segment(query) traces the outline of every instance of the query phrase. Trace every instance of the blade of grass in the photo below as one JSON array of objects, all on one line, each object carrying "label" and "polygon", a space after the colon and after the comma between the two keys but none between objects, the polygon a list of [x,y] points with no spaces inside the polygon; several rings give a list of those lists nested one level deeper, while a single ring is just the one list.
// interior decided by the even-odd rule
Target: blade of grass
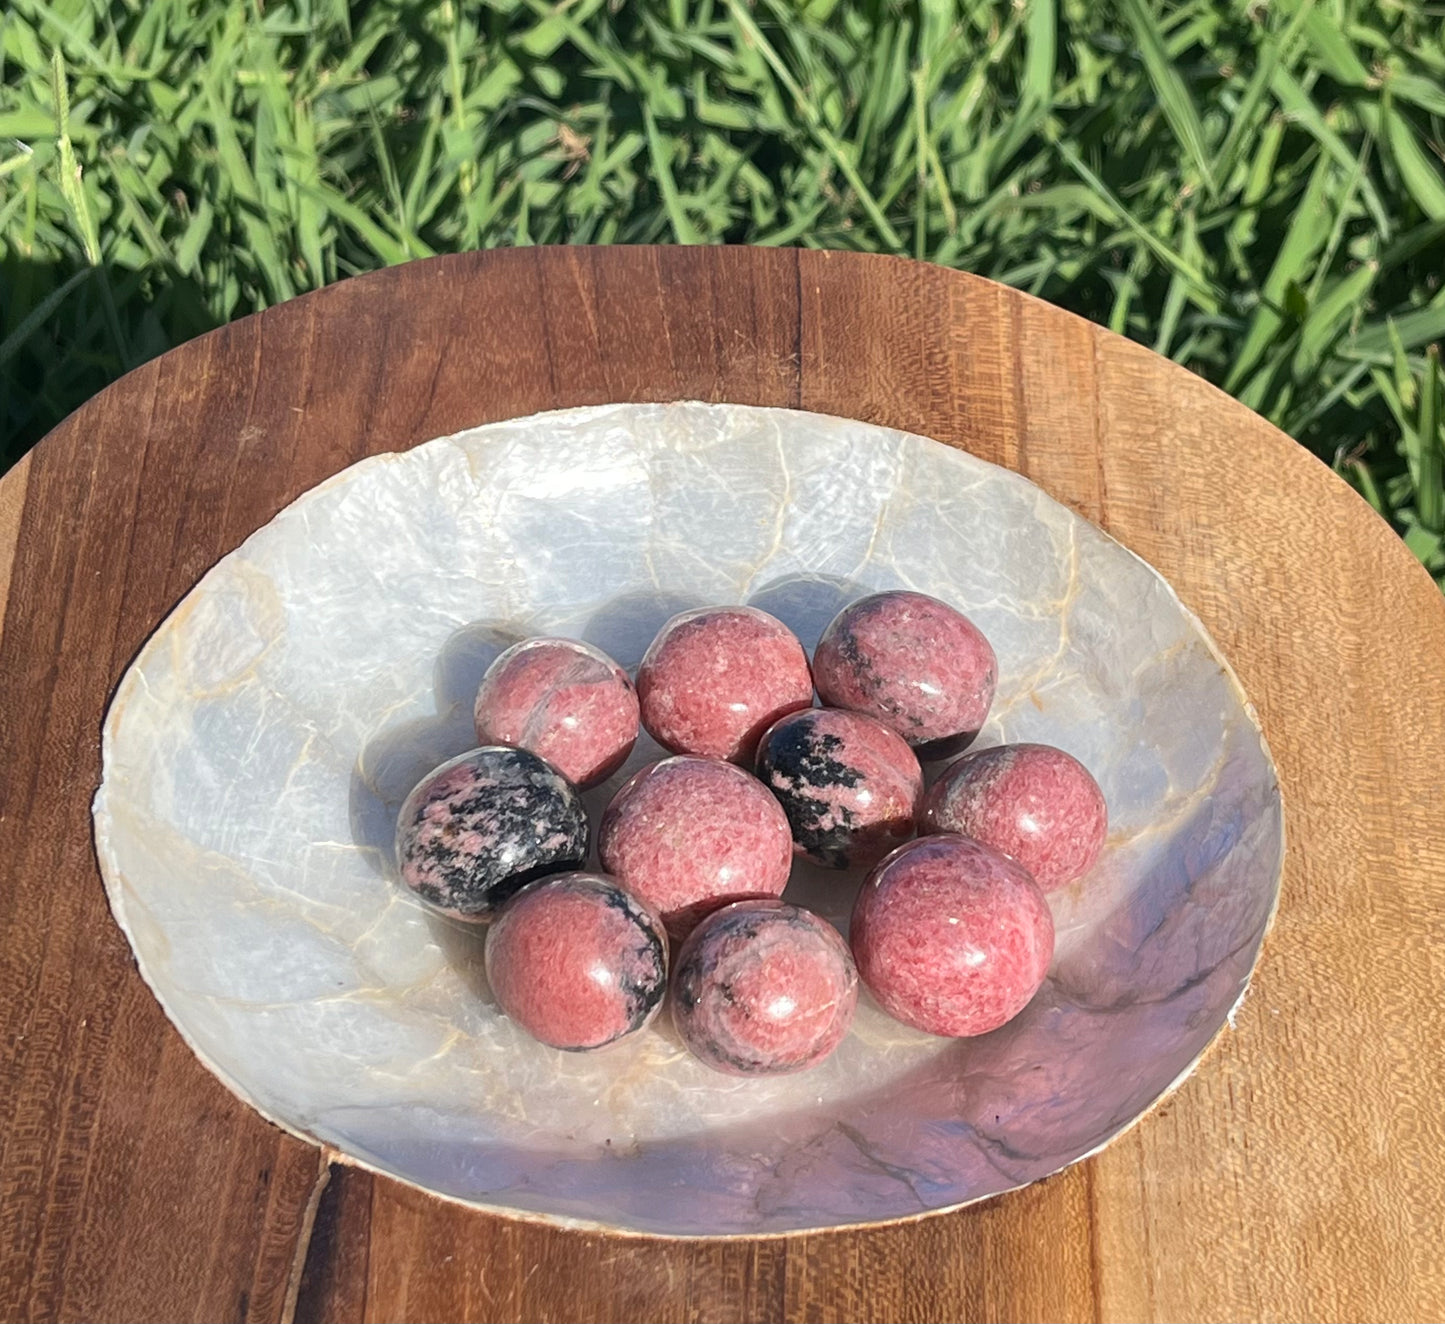
[{"label": "blade of grass", "polygon": [[1427,351],[1425,368],[1419,389],[1419,413],[1416,431],[1419,449],[1416,507],[1420,524],[1438,539],[1445,530],[1445,470],[1441,469],[1445,456],[1445,440],[1441,434],[1440,385],[1441,372],[1439,347],[1432,344]]},{"label": "blade of grass", "polygon": [[55,124],[59,153],[58,167],[60,191],[69,209],[87,261],[93,266],[99,266],[101,259],[99,241],[82,181],[82,171],[75,155],[69,131],[70,109],[65,69],[60,50],[56,49],[51,56],[51,81]]},{"label": "blade of grass", "polygon": [[290,279],[274,232],[264,217],[259,191],[233,121],[218,92],[219,77],[206,83],[203,93],[208,122],[214,135],[219,162],[238,201],[235,213],[252,249],[273,301],[280,301],[293,296],[296,291]]},{"label": "blade of grass", "polygon": [[1435,221],[1445,220],[1445,183],[1417,141],[1411,125],[1399,112],[1387,105],[1382,112],[1386,140],[1394,163],[1408,192],[1425,215]]},{"label": "blade of grass", "polygon": [[1382,268],[1389,269],[1407,261],[1445,239],[1445,219],[1417,226],[1399,236],[1379,255]]},{"label": "blade of grass", "polygon": [[1215,176],[1206,151],[1204,131],[1197,108],[1176,66],[1169,58],[1157,21],[1145,0],[1123,0],[1123,10],[1134,32],[1145,68],[1164,114],[1207,190],[1212,194],[1216,189]]},{"label": "blade of grass", "polygon": [[1040,107],[1047,107],[1052,103],[1057,61],[1057,17],[1054,0],[1029,0],[1025,10],[1025,62],[1022,81],[1022,100]]},{"label": "blade of grass", "polygon": [[1187,298],[1187,286],[1177,274],[1171,278],[1154,343],[1155,352],[1167,357]]},{"label": "blade of grass", "polygon": [[1378,514],[1385,518],[1389,519],[1389,510],[1376,482],[1369,466],[1360,459],[1355,459],[1347,462],[1347,474],[1353,477],[1362,496]]},{"label": "blade of grass", "polygon": [[1363,88],[1370,83],[1370,75],[1342,30],[1335,14],[1313,9],[1306,17],[1304,25],[1307,40],[1316,53],[1322,67],[1335,81],[1347,87]]},{"label": "blade of grass", "polygon": [[1400,72],[1391,72],[1385,88],[1391,97],[1414,105],[1434,115],[1445,117],[1445,91],[1438,82],[1412,74]]},{"label": "blade of grass", "polygon": [[[1330,127],[1304,88],[1288,69],[1277,67],[1271,77],[1271,88],[1285,114],[1305,129],[1336,162],[1347,169],[1352,167],[1356,156],[1336,131]],[[1369,210],[1382,239],[1388,239],[1392,230],[1391,222],[1373,182],[1366,178],[1361,181],[1361,196]]]},{"label": "blade of grass", "polygon": [[1330,161],[1322,157],[1317,162],[1264,284],[1260,305],[1254,313],[1244,340],[1237,353],[1225,381],[1226,391],[1236,391],[1259,362],[1280,331],[1285,319],[1280,311],[1288,288],[1299,276],[1310,259],[1327,241],[1331,221],[1326,200],[1332,166]]},{"label": "blade of grass", "polygon": [[651,108],[644,102],[642,109],[645,134],[655,179],[670,221],[675,239],[682,244],[697,244],[702,242],[702,237],[684,210],[674,179],[669,158],[669,146],[664,144],[660,137]]},{"label": "blade of grass", "polygon": [[1141,224],[1113,193],[1099,176],[1082,159],[1072,144],[1060,139],[1054,142],[1055,149],[1077,174],[1120,216],[1126,227],[1166,265],[1189,282],[1202,306],[1217,312],[1218,300],[1207,276],[1193,268]]},{"label": "blade of grass", "polygon": [[183,275],[190,275],[194,272],[198,258],[210,233],[214,217],[214,209],[210,199],[203,196],[197,209],[190,219],[180,243],[176,246],[175,259],[177,270]]},{"label": "blade of grass", "polygon": [[1392,360],[1392,335],[1408,350],[1417,348],[1445,336],[1445,299],[1440,299],[1425,308],[1394,315],[1392,331],[1387,323],[1378,323],[1362,328],[1349,345],[1339,351],[1342,357],[1370,359],[1388,367]]},{"label": "blade of grass", "polygon": [[76,271],[35,305],[0,345],[0,365],[7,363],[42,325],[51,318],[75,288],[96,273],[96,267],[86,266]]},{"label": "blade of grass", "polygon": [[33,156],[32,150],[23,146],[21,151],[14,156],[0,162],[0,178],[4,178],[10,174],[31,164]]},{"label": "blade of grass", "polygon": [[911,76],[915,130],[916,175],[915,182],[914,253],[915,259],[922,260],[927,254],[927,194],[929,170],[928,165],[928,130],[925,97],[926,72],[922,69],[915,69]]},{"label": "blade of grass", "polygon": [[[1330,233],[1315,267],[1315,273],[1307,288],[1306,295],[1307,303],[1312,305],[1319,299],[1344,237],[1347,224],[1355,217],[1354,204],[1370,156],[1373,140],[1366,136],[1362,141],[1354,168],[1346,180],[1343,192],[1333,201],[1334,219]],[[1379,264],[1372,263],[1377,273]]]},{"label": "blade of grass", "polygon": [[300,188],[303,194],[314,196],[316,201],[357,232],[384,265],[395,265],[405,262],[412,256],[406,245],[389,233],[364,209],[351,202],[329,185],[322,183],[304,184]]},{"label": "blade of grass", "polygon": [[855,166],[839,142],[823,125],[817,109],[805,96],[787,68],[740,0],[727,0],[728,10],[744,38],[756,48],[787,90],[817,140],[833,161],[857,196],[860,204],[880,237],[895,252],[902,250],[903,244],[897,232],[884,215],[871,191],[859,175]]},{"label": "blade of grass", "polygon": [[[1416,384],[1414,375],[1409,365],[1405,348],[1393,319],[1386,318],[1386,323],[1392,355],[1393,384],[1396,398],[1402,407],[1413,408],[1416,398]],[[1404,426],[1403,416],[1400,423]]]},{"label": "blade of grass", "polygon": [[1379,270],[1374,262],[1362,265],[1342,279],[1311,307],[1301,326],[1299,344],[1294,357],[1294,371],[1298,377],[1314,369],[1329,343],[1340,331],[1342,325],[1361,304],[1368,294]]},{"label": "blade of grass", "polygon": [[1301,413],[1289,419],[1290,428],[1300,430],[1305,429],[1316,419],[1327,413],[1339,400],[1349,395],[1356,385],[1370,370],[1369,364],[1357,363],[1345,371],[1326,393],[1318,398]]},{"label": "blade of grass", "polygon": [[1266,40],[1263,44],[1264,56],[1257,63],[1244,94],[1231,119],[1230,126],[1214,162],[1215,176],[1222,184],[1228,181],[1238,155],[1267,92],[1276,66],[1292,52],[1304,23],[1313,10],[1316,0],[1304,0],[1277,41]]}]

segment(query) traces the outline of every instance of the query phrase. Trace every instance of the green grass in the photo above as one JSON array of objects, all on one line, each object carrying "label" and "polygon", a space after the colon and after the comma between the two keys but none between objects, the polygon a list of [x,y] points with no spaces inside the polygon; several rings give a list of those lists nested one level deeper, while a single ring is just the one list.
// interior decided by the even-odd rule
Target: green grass
[{"label": "green grass", "polygon": [[1445,335],[1445,6],[1385,0],[1191,0],[983,0],[916,3],[756,0],[495,0],[487,4],[409,0],[7,0],[0,24],[0,435],[8,460],[116,374],[209,327],[358,271],[458,248],[552,242],[753,242],[899,252],[978,272],[1034,292],[1141,341],[1219,383],[1331,462],[1396,526],[1435,575],[1445,577],[1444,419],[1438,362],[1426,352]]}]

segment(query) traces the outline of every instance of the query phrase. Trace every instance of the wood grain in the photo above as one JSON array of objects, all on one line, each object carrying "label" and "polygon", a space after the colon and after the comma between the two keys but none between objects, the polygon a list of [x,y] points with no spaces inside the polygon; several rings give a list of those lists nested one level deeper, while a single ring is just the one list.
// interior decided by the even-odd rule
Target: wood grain
[{"label": "wood grain", "polygon": [[[1445,604],[1391,532],[1336,477],[1280,434],[1182,369],[1025,296],[958,273],[890,259],[753,249],[520,250],[440,259],[357,279],[221,330],[132,373],[65,422],[0,489],[0,568],[14,545],[0,650],[0,1008],[0,1315],[9,1318],[254,1318],[315,1320],[756,1319],[1438,1317],[1445,1313],[1445,1260],[1436,1246],[1445,1207],[1445,1137],[1438,1102],[1445,1066],[1445,886],[1435,790],[1445,758]],[[107,698],[135,649],[201,572],[303,490],[358,458],[501,417],[576,404],[682,398],[803,406],[917,430],[1021,470],[1159,567],[1224,647],[1260,711],[1285,787],[1290,848],[1280,915],[1240,1018],[1178,1094],[1100,1156],[1035,1187],[972,1209],[894,1227],[770,1240],[678,1243],[558,1231],[464,1210],[359,1171],[336,1167],[328,1186],[317,1153],[265,1126],[204,1073],[163,1020],[107,913],[90,846],[88,804],[99,777],[98,732]]]},{"label": "wood grain", "polygon": [[18,540],[31,457],[28,453],[0,480],[0,627],[3,627],[4,612],[7,601],[16,545]]}]

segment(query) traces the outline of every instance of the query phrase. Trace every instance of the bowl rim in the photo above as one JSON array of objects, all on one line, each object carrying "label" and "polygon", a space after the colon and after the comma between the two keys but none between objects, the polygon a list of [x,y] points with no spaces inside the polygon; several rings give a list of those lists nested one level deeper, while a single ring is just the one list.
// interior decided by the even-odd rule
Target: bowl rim
[{"label": "bowl rim", "polygon": [[[508,416],[429,439],[403,450],[380,452],[355,461],[307,489],[210,566],[171,606],[129,661],[109,700],[102,731],[101,779],[91,802],[91,841],[112,916],[127,940],[135,965],[170,1026],[213,1077],[267,1122],[319,1151],[329,1165],[338,1164],[387,1178],[438,1200],[487,1214],[562,1230],[649,1241],[749,1241],[868,1230],[905,1225],[948,1214],[1012,1194],[1095,1157],[1159,1109],[1188,1081],[1233,1025],[1252,985],[1279,913],[1288,836],[1287,805],[1276,762],[1258,712],[1227,656],[1197,614],[1184,602],[1165,575],[1100,524],[1066,505],[1027,475],[974,454],[965,447],[904,429],[853,417],[786,406],[758,405],[744,401],[679,399],[666,401],[612,401]],[[130,889],[112,847],[102,848],[100,830],[109,816],[105,780],[127,689],[137,683],[138,665],[160,646],[167,622],[218,573],[221,563],[239,554],[273,522],[309,503],[362,468],[394,463],[420,448],[535,419],[577,419],[617,410],[650,410],[673,406],[738,409],[756,413],[797,415],[864,426],[945,447],[968,456],[970,460],[1026,483],[1144,567],[1159,583],[1221,671],[1258,740],[1279,818],[1279,846],[1272,870],[1272,898],[1243,986],[1230,1008],[1201,1050],[1150,1103],[1092,1148],[1040,1176],[961,1201],[886,1217],[742,1231],[685,1231],[669,1232],[476,1200],[438,1190],[372,1160],[356,1156],[274,1114],[201,1048],[186,1028],[175,1019],[145,965],[138,959],[136,938],[127,920],[122,897]],[[313,1220],[320,1190],[312,1198],[309,1216]]]}]

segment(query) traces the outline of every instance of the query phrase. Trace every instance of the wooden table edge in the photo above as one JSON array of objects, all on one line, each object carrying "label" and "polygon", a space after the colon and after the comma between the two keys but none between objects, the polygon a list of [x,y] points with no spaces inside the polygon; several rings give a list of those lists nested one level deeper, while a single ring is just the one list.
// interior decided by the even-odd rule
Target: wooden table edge
[{"label": "wooden table edge", "polygon": [[[1411,604],[1430,614],[1430,627],[1445,643],[1445,601],[1434,582],[1385,521],[1349,485],[1313,454],[1214,386],[1206,384],[1228,410],[1249,418],[1254,429],[1263,424],[1285,445],[1280,461],[1339,515],[1352,521],[1358,534],[1367,537],[1379,564],[1396,578]],[[0,480],[0,627],[3,631],[11,571],[17,554],[34,450]],[[286,1292],[286,1319],[295,1311],[297,1293],[315,1220],[336,1156],[319,1147],[319,1169],[308,1200],[306,1214]],[[1138,356],[1139,362],[1157,363],[1152,351],[1078,318],[1103,352]],[[486,261],[525,260],[519,255],[529,250],[509,250],[505,253],[447,255],[427,262],[487,265]],[[1049,308],[1051,315],[1074,316],[1019,291],[996,286],[1008,297]],[[1222,1027],[1190,1072],[1217,1053],[1224,1031]],[[947,1211],[935,1211],[898,1221],[908,1227],[946,1215]],[[835,255],[799,250],[799,267],[812,260],[827,261]],[[395,273],[382,271],[346,283],[375,282],[379,292],[382,281]],[[966,273],[948,272],[949,277],[990,286],[994,284]],[[913,265],[910,259],[871,255],[868,261]],[[1172,1097],[1172,1089],[1149,1110],[1154,1112]],[[302,296],[302,301],[324,296],[327,289]],[[1282,790],[1289,793],[1282,773]],[[226,327],[207,335],[221,335]],[[575,257],[574,250],[559,250]],[[1362,511],[1371,518],[1360,521]]]}]

